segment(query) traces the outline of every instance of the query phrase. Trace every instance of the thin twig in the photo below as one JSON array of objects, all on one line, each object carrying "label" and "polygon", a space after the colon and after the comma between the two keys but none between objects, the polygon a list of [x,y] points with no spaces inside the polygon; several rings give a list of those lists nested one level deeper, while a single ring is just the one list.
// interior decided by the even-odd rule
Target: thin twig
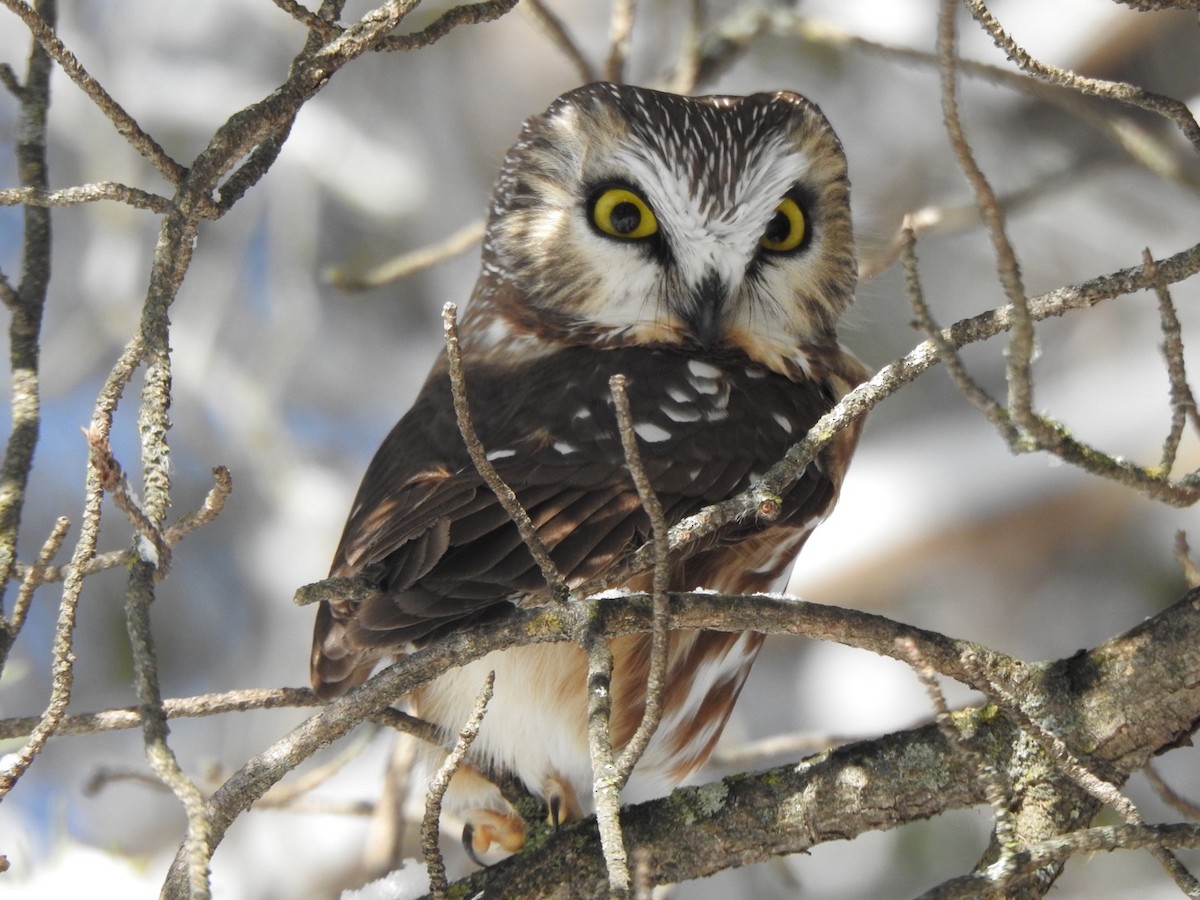
[{"label": "thin twig", "polygon": [[[213,469],[215,482],[200,508],[183,516],[162,532],[162,539],[171,549],[192,532],[216,518],[232,490],[232,477],[227,467],[219,466]],[[124,549],[94,555],[83,567],[82,574],[86,576],[117,567],[123,567],[139,557],[135,550]],[[39,577],[43,583],[63,581],[66,576],[69,566],[48,566]],[[28,564],[17,562],[15,569],[18,575],[24,579],[30,568]]]},{"label": "thin twig", "polygon": [[53,28],[37,11],[22,0],[0,0],[7,7],[19,17],[45,51],[110,120],[118,132],[172,184],[177,186],[183,179],[187,170],[168,155],[165,151],[86,70],[55,33]]},{"label": "thin twig", "polygon": [[1200,805],[1184,797],[1174,790],[1159,774],[1152,764],[1148,763],[1142,770],[1147,779],[1161,800],[1183,815],[1193,819],[1200,819]]},{"label": "thin twig", "polygon": [[7,89],[12,96],[20,102],[23,96],[25,90],[14,70],[7,62],[0,62],[0,85]]},{"label": "thin twig", "polygon": [[567,58],[574,67],[581,83],[589,83],[598,80],[597,73],[576,41],[560,18],[545,6],[542,0],[526,0],[520,5],[545,32],[552,42]]},{"label": "thin twig", "polygon": [[486,451],[479,439],[471,420],[467,390],[459,345],[455,303],[447,303],[443,308],[443,322],[454,408],[458,427],[471,460],[480,476],[494,494],[516,526],[526,547],[539,567],[546,583],[555,599],[564,603],[569,597],[569,588],[559,574],[534,525],[513,491],[503,480],[487,457]]},{"label": "thin twig", "polygon": [[326,280],[333,286],[346,291],[359,291],[391,284],[457,256],[476,246],[484,235],[485,222],[481,219],[468,224],[441,241],[398,256],[364,271],[352,272],[344,266],[336,266],[326,271]]},{"label": "thin twig", "polygon": [[[380,877],[399,868],[406,855],[406,847],[411,846],[414,824],[406,813],[406,806],[417,791],[425,792],[425,785],[413,777],[421,744],[398,733],[393,739],[379,790],[375,793],[377,798],[368,825],[361,856],[362,871],[369,877]],[[444,739],[438,728],[438,747]]]},{"label": "thin twig", "polygon": [[924,299],[915,252],[915,232],[907,215],[901,230],[901,254],[907,294],[914,311],[917,326],[935,345],[948,375],[959,391],[999,429],[1003,432],[1010,444],[1017,440],[1018,436],[1005,408],[981,387],[970,375],[959,353],[952,347],[933,317]]},{"label": "thin twig", "polygon": [[1186,531],[1180,530],[1176,532],[1175,549],[1176,559],[1190,587],[1200,587],[1200,565],[1191,557]]},{"label": "thin twig", "polygon": [[651,633],[651,644],[643,714],[638,726],[615,762],[618,790],[624,786],[653,736],[661,720],[666,686],[670,628],[668,587],[670,574],[669,531],[662,506],[643,464],[639,450],[624,375],[613,375],[609,382],[617,417],[618,427],[626,462],[636,487],[642,505],[650,520],[654,553],[654,565],[652,577],[652,593],[654,608],[654,627]]},{"label": "thin twig", "polygon": [[69,518],[59,517],[32,565],[25,569],[12,613],[9,619],[6,638],[7,646],[0,648],[5,653],[0,653],[0,660],[5,659],[5,654],[20,633],[31,605],[33,596],[37,589],[46,582],[43,576],[50,563],[61,547],[69,527]]},{"label": "thin twig", "polygon": [[616,83],[622,83],[625,79],[627,65],[633,29],[636,0],[612,0],[612,8],[610,24],[609,51],[605,66],[605,80]]},{"label": "thin twig", "polygon": [[[319,707],[325,705],[307,688],[273,688],[269,689],[246,689],[163,700],[163,710],[168,718],[198,718],[228,713],[285,708]],[[92,734],[140,727],[142,718],[140,710],[135,706],[64,716],[54,734],[61,736]],[[444,746],[444,739],[436,725],[388,706],[372,716],[370,720],[380,725],[399,731],[436,746]],[[0,718],[0,741],[28,736],[37,727],[40,717]]]},{"label": "thin twig", "polygon": [[[41,329],[52,270],[51,216],[49,210],[26,206],[23,210],[20,283],[15,287],[5,279],[1,293],[11,316],[8,324],[11,428],[0,463],[0,593],[0,609],[13,574],[20,523],[26,500],[26,491],[41,430]],[[49,176],[47,140],[52,64],[48,55],[35,41],[31,44],[24,85],[19,92],[20,109],[15,150],[16,169],[24,189],[46,190]],[[54,23],[58,13],[55,0],[41,0],[38,8]]]},{"label": "thin twig", "polygon": [[842,746],[856,739],[846,736],[813,733],[777,735],[724,748],[719,745],[710,760],[711,765],[727,769],[735,768],[742,770],[759,767],[766,761],[774,758],[801,756]]},{"label": "thin twig", "polygon": [[[1159,826],[1135,825],[1102,826],[1083,829],[1064,835],[1058,835],[1023,847],[1019,863],[1011,873],[1010,888],[1044,868],[1063,864],[1070,858],[1103,851],[1163,848],[1193,849],[1200,846],[1200,827],[1176,824]],[[952,879],[921,895],[917,900],[973,900],[980,897],[993,896],[998,885],[988,872],[976,872],[969,875]]]},{"label": "thin twig", "polygon": [[377,41],[375,49],[387,51],[405,51],[423,48],[436,42],[460,25],[480,24],[492,21],[511,11],[517,5],[517,0],[488,0],[488,2],[470,3],[451,8],[427,27],[415,33],[403,35],[389,35]]},{"label": "thin twig", "polygon": [[330,21],[311,11],[295,0],[272,0],[279,8],[307,27],[312,32],[320,37],[322,41],[327,41],[342,33],[342,29],[334,22]]},{"label": "thin twig", "polygon": [[134,661],[134,676],[140,708],[144,750],[149,765],[159,779],[169,787],[182,806],[187,818],[186,838],[187,879],[191,896],[195,900],[207,900],[211,895],[209,876],[209,815],[205,798],[198,786],[183,770],[167,739],[169,733],[158,676],[158,667],[149,614],[157,572],[156,568],[143,560],[132,565],[125,600],[125,619]]},{"label": "thin twig", "polygon": [[669,88],[671,92],[679,94],[690,94],[696,89],[699,79],[703,42],[705,12],[703,0],[688,0],[689,12],[688,22],[682,36],[680,56],[673,73],[669,80]]},{"label": "thin twig", "polygon": [[[970,652],[964,656],[964,665],[972,672],[974,685],[986,684],[988,694],[999,702],[1009,716],[1050,755],[1059,769],[1078,786],[1099,801],[1112,807],[1128,825],[1141,826],[1147,824],[1134,803],[1115,785],[1100,777],[1079,758],[1064,741],[1027,712],[1016,693],[987,673]],[[1163,847],[1149,847],[1151,853],[1189,897],[1200,897],[1200,883],[1171,851]]]},{"label": "thin twig", "polygon": [[606,633],[592,624],[585,640],[588,697],[587,732],[593,782],[593,799],[598,830],[610,888],[614,894],[628,893],[631,877],[620,819],[620,792],[622,783],[618,775],[611,739],[611,728],[613,657]]},{"label": "thin twig", "polygon": [[470,715],[459,734],[453,747],[430,783],[421,829],[422,851],[429,877],[431,894],[438,900],[444,900],[449,897],[445,866],[438,843],[443,798],[454,775],[459,769],[480,729],[493,693],[495,671],[490,671],[487,676]]},{"label": "thin twig", "polygon": [[21,204],[43,208],[59,206],[72,206],[104,200],[118,201],[134,208],[145,209],[164,214],[170,207],[171,201],[166,197],[112,181],[93,183],[55,190],[43,190],[31,187],[8,189],[0,189],[0,207]]},{"label": "thin twig", "polygon": [[[113,499],[116,506],[125,513],[141,537],[149,546],[142,545],[138,555],[155,567],[159,580],[170,570],[171,551],[163,533],[149,518],[133,494],[123,470],[113,454],[106,435],[96,429],[84,429],[92,464],[99,475],[102,487]],[[152,549],[152,557],[147,554],[147,549]]]},{"label": "thin twig", "polygon": [[918,646],[911,638],[903,637],[897,640],[897,648],[904,656],[922,684],[934,708],[936,724],[950,746],[969,761],[971,769],[975,771],[993,812],[993,824],[995,840],[999,853],[997,860],[989,867],[989,873],[1001,887],[1007,883],[1016,869],[1019,849],[1012,811],[1012,796],[1009,783],[990,759],[976,748],[954,721],[933,669]]},{"label": "thin twig", "polygon": [[967,7],[976,20],[1011,61],[1030,75],[1048,82],[1065,86],[1081,93],[1095,95],[1123,103],[1158,114],[1174,122],[1184,136],[1200,151],[1200,128],[1186,104],[1172,98],[1150,92],[1125,83],[1085,77],[1050,65],[1035,59],[1008,34],[995,18],[982,0],[966,0]]},{"label": "thin twig", "polygon": [[[54,654],[52,663],[53,683],[49,704],[19,751],[7,759],[0,771],[0,800],[9,792],[44,748],[47,741],[60,727],[70,696],[70,690],[73,678],[73,661],[70,650],[74,624],[74,607],[64,603],[60,610],[59,626],[55,631]],[[6,653],[23,624],[32,594],[36,587],[36,578],[27,578],[23,581],[10,626],[6,630],[5,649]],[[56,553],[65,536],[68,520],[64,517],[59,519],[39,555],[39,561],[47,560]]]},{"label": "thin twig", "polygon": [[1157,265],[1147,247],[1143,252],[1143,264],[1154,283],[1154,289],[1158,299],[1162,333],[1164,338],[1162,349],[1166,362],[1170,388],[1169,394],[1172,417],[1169,433],[1164,440],[1160,467],[1163,478],[1169,478],[1173,468],[1186,425],[1189,419],[1196,430],[1200,433],[1200,419],[1195,398],[1187,377],[1181,326],[1168,287],[1158,278]]},{"label": "thin twig", "polygon": [[956,18],[959,0],[942,0],[939,17],[937,43],[944,124],[959,167],[973,191],[993,246],[999,278],[1013,313],[1013,325],[1005,352],[1007,357],[1008,409],[1016,424],[1043,439],[1047,430],[1034,418],[1031,368],[1035,339],[1033,323],[1016,256],[1006,233],[1006,217],[988,180],[976,161],[964,133],[958,105],[958,60]]},{"label": "thin twig", "polygon": [[332,759],[286,783],[277,784],[255,804],[256,808],[287,808],[295,805],[297,801],[326,782],[344,769],[346,765],[361,755],[374,739],[379,729],[368,729],[347,743]]}]

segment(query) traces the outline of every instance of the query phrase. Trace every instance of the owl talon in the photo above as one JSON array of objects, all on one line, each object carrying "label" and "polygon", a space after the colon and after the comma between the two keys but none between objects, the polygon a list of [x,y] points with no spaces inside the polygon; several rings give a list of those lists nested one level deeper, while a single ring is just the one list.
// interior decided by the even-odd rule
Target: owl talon
[{"label": "owl talon", "polygon": [[485,864],[481,861],[474,848],[474,839],[475,829],[473,825],[468,822],[463,827],[461,838],[463,848],[470,860],[478,866],[482,868]]},{"label": "owl talon", "polygon": [[478,809],[470,812],[462,833],[462,841],[464,849],[468,856],[476,865],[483,867],[489,864],[482,857],[490,851],[494,845],[498,845],[501,851],[508,854],[514,853],[523,848],[525,841],[525,821],[515,813],[507,814],[488,809]]},{"label": "owl talon", "polygon": [[582,818],[583,812],[575,790],[566,783],[564,779],[556,775],[548,779],[542,792],[547,804],[547,822],[557,830],[564,824]]}]

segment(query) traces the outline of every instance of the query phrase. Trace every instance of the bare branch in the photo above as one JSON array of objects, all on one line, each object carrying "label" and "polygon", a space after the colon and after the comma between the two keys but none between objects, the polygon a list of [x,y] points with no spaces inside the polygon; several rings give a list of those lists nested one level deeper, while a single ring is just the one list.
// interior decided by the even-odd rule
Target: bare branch
[{"label": "bare branch", "polygon": [[613,656],[608,644],[608,638],[602,629],[590,629],[586,641],[588,702],[587,715],[587,738],[592,770],[593,796],[597,826],[610,888],[615,895],[627,893],[630,887],[631,877],[620,819],[620,797],[621,781],[618,775],[611,738],[611,692],[613,668]]},{"label": "bare branch", "polygon": [[670,79],[669,88],[671,92],[681,94],[690,94],[695,90],[699,80],[702,53],[703,49],[702,42],[704,30],[704,0],[689,0],[688,4],[690,13],[687,25],[683,33],[679,60]]},{"label": "bare branch", "polygon": [[15,72],[8,63],[0,63],[0,85],[2,85],[8,90],[11,95],[19,101],[23,98],[24,88]]},{"label": "bare branch", "polygon": [[132,207],[162,213],[167,211],[171,203],[168,198],[115,182],[105,181],[50,191],[29,187],[14,189],[0,189],[0,206],[21,204],[43,208],[58,206],[71,206],[103,200],[111,200],[123,203]]},{"label": "bare branch", "polygon": [[[83,430],[88,443],[92,465],[99,475],[101,486],[113,499],[118,508],[125,512],[138,533],[149,544],[138,557],[148,562],[156,569],[156,578],[162,579],[169,570],[171,557],[170,548],[163,533],[149,518],[133,495],[124,472],[112,453],[106,434],[95,428]],[[152,551],[152,555],[145,551]]]},{"label": "bare branch", "polygon": [[362,272],[352,272],[342,265],[327,270],[325,277],[332,285],[346,291],[359,291],[391,284],[457,256],[476,246],[483,237],[485,222],[481,219],[470,223],[443,240],[425,247],[395,257],[379,265]]},{"label": "bare branch", "polygon": [[654,626],[651,633],[651,645],[645,696],[645,704],[641,721],[616,761],[616,775],[619,787],[623,787],[658,727],[662,715],[667,669],[670,626],[668,589],[670,572],[669,545],[669,531],[662,506],[642,462],[623,375],[613,375],[609,382],[615,406],[624,455],[642,504],[650,519],[654,554],[652,593],[654,608]]},{"label": "bare branch", "polygon": [[443,14],[431,24],[420,31],[406,35],[391,35],[378,40],[376,49],[391,51],[404,51],[423,48],[436,42],[460,25],[475,24],[490,22],[509,12],[516,4],[518,0],[487,0],[487,2],[469,3],[454,7]]},{"label": "bare branch", "polygon": [[59,516],[50,534],[44,543],[33,565],[27,567],[22,575],[22,581],[10,619],[5,623],[4,642],[0,646],[0,669],[7,658],[8,652],[23,626],[36,590],[45,583],[44,574],[50,563],[61,547],[69,527],[69,519]]},{"label": "bare branch", "polygon": [[555,598],[564,603],[569,597],[569,589],[559,574],[532,522],[512,490],[497,473],[475,431],[470,416],[466,385],[459,348],[455,304],[447,302],[443,309],[443,321],[454,407],[458,426],[473,464],[480,476],[495,495],[516,526],[525,545],[540,568],[543,577]]},{"label": "bare branch", "polygon": [[609,41],[609,53],[605,64],[604,77],[606,81],[618,83],[624,82],[632,35],[636,0],[612,0],[612,6]]},{"label": "bare branch", "polygon": [[[995,674],[977,670],[976,684],[987,683],[989,695],[997,699],[1008,715],[1052,757],[1059,769],[1077,785],[1097,800],[1112,807],[1128,825],[1145,826],[1145,821],[1131,800],[1123,794],[1117,786],[1098,775],[1074,753],[1065,741],[1030,715],[1016,693],[998,680]],[[1200,898],[1200,883],[1170,851],[1162,847],[1149,847],[1150,851],[1188,896]],[[970,669],[975,669],[973,656],[969,653],[964,659]]]},{"label": "bare branch", "polygon": [[165,151],[86,70],[74,55],[55,34],[53,27],[33,8],[23,0],[0,0],[7,7],[21,19],[34,37],[46,52],[111,121],[118,132],[172,184],[177,185],[183,180],[186,169],[170,157]]},{"label": "bare branch", "polygon": [[[28,739],[19,751],[8,760],[0,770],[0,800],[8,793],[42,751],[46,743],[59,727],[69,700],[72,671],[70,652],[70,634],[74,624],[72,619],[69,626],[56,630],[53,666],[53,684],[50,703],[31,731]],[[36,564],[30,576],[23,581],[11,622],[6,624],[4,646],[0,661],[4,661],[23,624],[36,585]],[[66,534],[68,520],[64,517],[59,519],[39,555],[39,561],[43,566],[58,550]]]},{"label": "bare branch", "polygon": [[[21,282],[16,288],[5,279],[1,293],[11,316],[8,330],[11,389],[11,429],[0,466],[0,607],[13,574],[20,523],[25,504],[26,491],[41,430],[40,345],[43,314],[50,282],[52,250],[50,211],[27,206],[23,211]],[[24,86],[19,91],[20,110],[16,154],[17,172],[25,189],[45,190],[48,184],[47,134],[50,99],[51,60],[39,45],[32,43]],[[56,4],[48,0],[40,6],[52,22],[56,18]]]},{"label": "bare branch", "polygon": [[430,783],[421,830],[422,848],[430,883],[431,894],[438,900],[446,900],[449,896],[445,867],[438,843],[442,801],[453,777],[461,765],[478,733],[493,693],[495,671],[490,671],[487,676],[470,716],[460,732],[453,747]]},{"label": "bare branch", "polygon": [[1175,463],[1176,456],[1188,419],[1200,434],[1200,418],[1195,397],[1188,381],[1184,357],[1182,331],[1168,287],[1158,279],[1156,264],[1148,248],[1143,251],[1143,263],[1154,282],[1154,289],[1158,298],[1161,326],[1164,339],[1162,350],[1166,361],[1170,388],[1170,400],[1172,415],[1171,429],[1164,441],[1160,468],[1163,478],[1169,478]]},{"label": "bare branch", "polygon": [[797,757],[842,746],[857,739],[846,736],[819,734],[789,734],[773,736],[725,748],[718,746],[710,761],[718,767],[747,769],[759,767],[768,760],[781,757]]},{"label": "bare branch", "polygon": [[1013,313],[1013,325],[1006,350],[1009,412],[1019,426],[1041,437],[1041,433],[1032,411],[1032,380],[1030,367],[1034,351],[1034,328],[1017,259],[1006,233],[1006,217],[989,182],[976,161],[964,133],[958,107],[957,68],[957,37],[955,19],[958,6],[957,0],[942,0],[938,28],[939,73],[941,82],[943,115],[947,133],[959,167],[972,189],[993,245],[999,278]]},{"label": "bare branch", "polygon": [[1153,764],[1148,764],[1142,771],[1160,799],[1186,817],[1193,819],[1200,819],[1200,805],[1184,797],[1174,790],[1158,773]]},{"label": "bare branch", "polygon": [[[224,466],[217,466],[213,471],[216,482],[200,508],[182,517],[162,532],[162,538],[168,547],[172,548],[183,540],[187,535],[214,520],[223,508],[225,502],[232,490],[232,476]],[[126,549],[94,555],[84,566],[81,574],[85,576],[109,569],[128,565],[133,560],[139,558],[136,550]],[[59,566],[48,566],[39,576],[42,583],[63,581],[70,566]],[[17,562],[15,568],[19,577],[25,578],[31,568],[28,564]]]},{"label": "bare branch", "polygon": [[[1083,829],[1072,833],[1047,839],[1023,848],[1021,857],[1005,886],[1010,887],[1023,883],[1030,876],[1047,867],[1059,865],[1074,856],[1104,851],[1165,848],[1190,849],[1200,846],[1200,827],[1189,825],[1123,825]],[[918,900],[970,900],[991,894],[997,887],[996,881],[987,873],[981,872],[951,880],[922,895]]]},{"label": "bare branch", "polygon": [[1044,81],[1069,87],[1078,92],[1103,97],[1156,113],[1174,122],[1184,136],[1200,151],[1200,127],[1186,105],[1172,98],[1146,91],[1125,83],[1085,77],[1050,65],[1035,59],[1012,39],[995,18],[982,0],[966,0],[966,6],[974,17],[1008,58],[1024,71]]},{"label": "bare branch", "polygon": [[1176,532],[1175,551],[1176,558],[1189,586],[1193,588],[1200,587],[1200,565],[1191,557],[1186,531],[1181,530]]},{"label": "bare branch", "polygon": [[295,0],[272,0],[279,8],[307,27],[312,33],[316,35],[323,41],[328,41],[340,35],[343,30],[333,21],[323,18],[320,14],[312,12]]},{"label": "bare branch", "polygon": [[986,392],[968,373],[961,357],[935,322],[925,301],[917,267],[915,251],[915,233],[907,216],[901,232],[902,260],[907,293],[916,317],[916,324],[934,343],[947,373],[960,392],[1004,434],[1010,445],[1017,441],[1019,436],[1003,406]]},{"label": "bare branch", "polygon": [[588,83],[598,80],[597,73],[573,37],[560,18],[545,6],[542,0],[526,0],[521,6],[545,32],[552,42],[567,58],[577,71],[581,83]]},{"label": "bare branch", "polygon": [[981,753],[955,721],[949,709],[933,669],[925,660],[919,648],[908,636],[898,639],[897,644],[925,689],[935,712],[935,722],[951,748],[962,755],[969,769],[975,772],[993,812],[995,842],[999,852],[998,858],[989,869],[989,875],[999,885],[1007,884],[1016,868],[1019,848],[1012,812],[1012,797],[1009,785],[1003,774],[985,754]]}]

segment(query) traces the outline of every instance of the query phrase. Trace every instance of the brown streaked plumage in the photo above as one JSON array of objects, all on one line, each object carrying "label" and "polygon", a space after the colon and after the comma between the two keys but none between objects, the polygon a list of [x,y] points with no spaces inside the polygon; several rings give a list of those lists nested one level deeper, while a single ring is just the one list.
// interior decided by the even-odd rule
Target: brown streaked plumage
[{"label": "brown streaked plumage", "polygon": [[[528,122],[507,157],[493,197],[479,280],[459,330],[473,423],[495,467],[526,507],[560,572],[575,586],[601,573],[648,538],[650,526],[625,465],[607,381],[624,374],[642,458],[670,524],[743,490],[868,372],[836,342],[835,325],[854,294],[855,264],[845,161],[838,139],[815,106],[793,93],[689,99],[632,87],[597,84],[569,92]],[[383,442],[363,479],[331,569],[331,576],[366,575],[380,590],[364,599],[320,605],[314,636],[311,678],[318,694],[332,697],[365,680],[377,662],[457,628],[498,615],[545,586],[514,526],[472,467],[456,427],[444,355],[413,405]],[[414,711],[452,734],[464,723],[487,670],[496,670],[495,692],[467,768],[452,781],[446,804],[464,814],[473,850],[520,847],[524,825],[481,771],[512,771],[563,820],[583,815],[590,805],[591,779],[586,733],[586,664],[580,647],[556,644],[513,648],[452,671],[415,693]],[[667,791],[708,759],[763,641],[759,633],[672,632],[662,723],[631,779],[626,798]],[[733,524],[671,568],[671,588],[743,593],[779,587],[809,532],[831,511],[859,433],[844,431],[787,493],[777,522]],[[614,640],[613,729],[617,747],[628,741],[643,713],[649,642],[645,635]],[[627,586],[646,588],[645,575]]]}]

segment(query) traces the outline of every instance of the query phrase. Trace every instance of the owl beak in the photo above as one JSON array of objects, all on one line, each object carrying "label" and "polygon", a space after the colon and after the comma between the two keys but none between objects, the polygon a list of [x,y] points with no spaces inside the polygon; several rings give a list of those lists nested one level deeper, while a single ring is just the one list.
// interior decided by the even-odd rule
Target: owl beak
[{"label": "owl beak", "polygon": [[729,289],[724,279],[715,271],[709,270],[691,293],[691,303],[683,314],[683,318],[692,334],[704,350],[710,349],[718,342],[724,329],[725,309],[729,294]]}]

